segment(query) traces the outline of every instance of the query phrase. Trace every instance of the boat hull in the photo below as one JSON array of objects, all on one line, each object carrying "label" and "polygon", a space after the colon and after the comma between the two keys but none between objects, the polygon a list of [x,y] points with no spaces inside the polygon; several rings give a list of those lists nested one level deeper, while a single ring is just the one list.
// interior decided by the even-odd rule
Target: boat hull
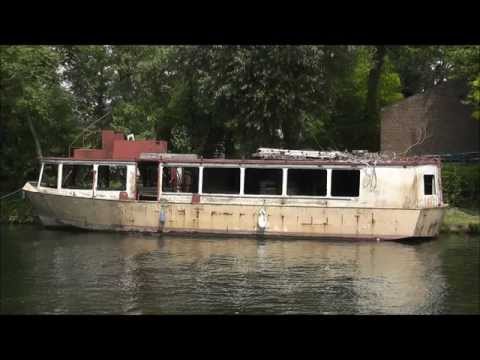
[{"label": "boat hull", "polygon": [[[430,238],[438,235],[446,207],[419,209],[306,206],[298,205],[263,205],[228,202],[224,203],[185,203],[125,200],[123,201],[76,197],[40,192],[33,188],[23,190],[32,203],[35,213],[45,226],[67,226],[90,230],[117,231],[127,231],[174,234],[215,234],[223,236],[246,236],[312,238],[340,238],[356,240],[398,240],[408,238]],[[267,226],[264,230],[258,226],[258,218],[263,208],[267,215]]]}]

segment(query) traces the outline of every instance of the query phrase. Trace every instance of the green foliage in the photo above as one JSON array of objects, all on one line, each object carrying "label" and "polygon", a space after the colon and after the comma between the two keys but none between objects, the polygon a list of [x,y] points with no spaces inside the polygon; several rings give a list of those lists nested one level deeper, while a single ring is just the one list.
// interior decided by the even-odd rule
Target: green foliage
[{"label": "green foliage", "polygon": [[476,79],[471,82],[471,91],[468,97],[468,99],[469,103],[473,105],[474,109],[472,116],[477,120],[480,120],[480,74],[479,74]]},{"label": "green foliage", "polygon": [[478,208],[472,209],[459,208],[455,207],[451,207],[447,209],[442,225],[441,231],[446,233],[451,232],[457,232],[468,233],[475,234],[480,233],[480,212]]},{"label": "green foliage", "polygon": [[[0,114],[2,122],[0,167],[1,193],[16,189],[37,176],[35,146],[28,124],[30,118],[39,136],[44,155],[65,155],[70,145],[77,146],[96,146],[100,142],[99,130],[108,128],[127,133],[134,133],[137,139],[157,138],[167,140],[171,151],[196,153],[210,157],[222,148],[228,156],[248,155],[260,146],[321,149],[352,149],[371,146],[376,135],[371,135],[372,125],[378,133],[378,117],[367,113],[387,105],[424,90],[445,79],[466,78],[473,86],[468,101],[474,105],[474,116],[479,117],[480,84],[478,46],[302,46],[97,46],[0,46]],[[372,70],[381,70],[377,82],[370,83]],[[461,197],[453,187],[451,197]]]},{"label": "green foliage", "polygon": [[382,73],[380,82],[379,95],[379,106],[382,107],[387,106],[395,102],[402,100],[404,96],[401,91],[402,90],[401,85],[400,77],[395,68],[389,57],[388,56],[384,65]]},{"label": "green foliage", "polygon": [[217,129],[219,121],[229,124],[228,131],[220,131],[214,141],[222,141],[229,135],[235,138],[242,153],[248,153],[260,144],[275,146],[298,146],[304,137],[303,114],[327,107],[335,95],[334,89],[335,75],[343,72],[343,65],[349,60],[347,47],[307,46],[217,46],[200,47],[180,47],[175,55],[179,58],[180,67],[177,72],[184,78],[197,84],[198,89],[193,98],[203,112],[209,116],[205,117],[212,129]]},{"label": "green foliage", "polygon": [[60,80],[57,72],[60,58],[53,48],[45,46],[1,46],[0,51],[0,98],[1,102],[0,115],[2,122],[0,167],[2,170],[0,176],[0,189],[3,193],[20,186],[27,180],[34,178],[38,175],[38,167],[34,142],[28,123],[30,119],[37,132],[45,156],[66,155],[66,145],[70,141],[75,130],[71,109],[72,97],[60,84]]},{"label": "green foliage", "polygon": [[19,196],[15,196],[7,199],[0,200],[0,224],[28,224],[34,222],[34,218],[32,210],[32,206],[30,202],[25,199],[20,198]]},{"label": "green foliage", "polygon": [[445,163],[442,168],[442,187],[445,201],[453,206],[470,207],[477,207],[480,202],[480,165],[476,164],[465,164]]}]

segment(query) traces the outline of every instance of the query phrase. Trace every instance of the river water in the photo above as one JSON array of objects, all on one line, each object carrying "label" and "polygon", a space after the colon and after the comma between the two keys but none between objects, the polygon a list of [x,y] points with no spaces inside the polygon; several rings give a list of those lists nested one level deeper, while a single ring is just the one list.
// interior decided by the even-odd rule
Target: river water
[{"label": "river water", "polygon": [[417,243],[328,241],[312,240],[263,240],[240,238],[210,238],[160,237],[151,235],[50,230],[37,226],[1,226],[1,279],[0,310],[2,314],[449,314],[480,314],[479,256],[480,236],[444,235],[435,240]]}]

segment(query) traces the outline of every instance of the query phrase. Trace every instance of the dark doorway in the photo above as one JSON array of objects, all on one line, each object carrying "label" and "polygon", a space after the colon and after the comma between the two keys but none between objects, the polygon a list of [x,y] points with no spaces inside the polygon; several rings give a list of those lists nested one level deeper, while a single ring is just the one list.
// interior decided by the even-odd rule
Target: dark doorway
[{"label": "dark doorway", "polygon": [[137,169],[137,179],[136,183],[137,185],[138,199],[143,200],[156,201],[158,194],[158,162],[151,162],[144,161],[138,162]]}]

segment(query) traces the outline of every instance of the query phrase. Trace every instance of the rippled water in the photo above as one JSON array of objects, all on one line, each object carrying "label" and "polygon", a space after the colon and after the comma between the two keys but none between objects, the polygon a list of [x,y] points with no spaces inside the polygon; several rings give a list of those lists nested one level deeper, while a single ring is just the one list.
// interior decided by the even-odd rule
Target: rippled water
[{"label": "rippled water", "polygon": [[456,236],[443,236],[435,240],[421,243],[323,241],[315,240],[270,240],[211,238],[161,237],[149,235],[48,230],[38,226],[1,226],[1,313],[6,314],[297,314],[407,314],[480,313],[479,268],[479,253],[480,237]]}]

